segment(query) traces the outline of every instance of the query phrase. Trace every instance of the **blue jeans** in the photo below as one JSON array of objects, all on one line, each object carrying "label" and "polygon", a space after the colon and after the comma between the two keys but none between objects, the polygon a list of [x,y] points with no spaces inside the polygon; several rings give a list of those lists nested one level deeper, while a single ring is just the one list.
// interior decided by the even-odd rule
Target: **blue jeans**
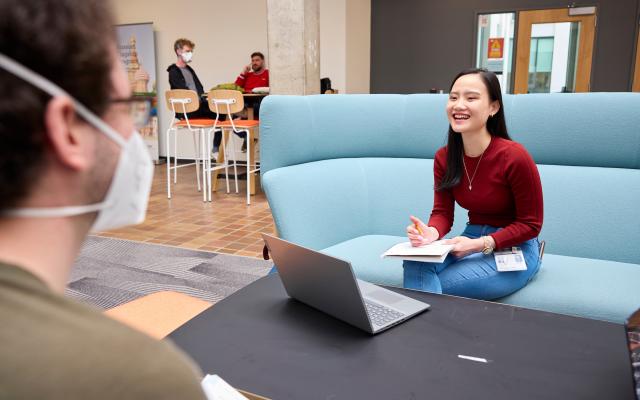
[{"label": "blue jeans", "polygon": [[[535,275],[540,267],[538,238],[534,238],[519,245],[523,253],[527,267],[526,271],[498,272],[493,254],[487,255],[480,253],[475,253],[459,259],[450,254],[442,263],[432,263],[413,261],[404,261],[404,287],[435,293],[441,293],[476,299],[489,300],[497,299],[515,292],[525,286]],[[473,239],[493,233],[501,229],[487,225],[468,225],[461,235]]]}]

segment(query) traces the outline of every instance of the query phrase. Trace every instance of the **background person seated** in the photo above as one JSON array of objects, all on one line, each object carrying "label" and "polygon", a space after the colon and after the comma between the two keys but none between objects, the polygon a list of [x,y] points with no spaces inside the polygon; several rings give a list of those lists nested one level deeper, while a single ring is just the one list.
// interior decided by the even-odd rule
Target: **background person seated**
[{"label": "background person seated", "polygon": [[[260,52],[255,52],[251,54],[251,63],[245,67],[237,78],[235,84],[243,88],[245,93],[251,93],[256,88],[265,87],[269,87],[269,71],[265,68],[264,55]],[[258,97],[250,100],[246,98],[247,106],[253,106],[255,119],[259,119],[259,110],[262,97]]]}]

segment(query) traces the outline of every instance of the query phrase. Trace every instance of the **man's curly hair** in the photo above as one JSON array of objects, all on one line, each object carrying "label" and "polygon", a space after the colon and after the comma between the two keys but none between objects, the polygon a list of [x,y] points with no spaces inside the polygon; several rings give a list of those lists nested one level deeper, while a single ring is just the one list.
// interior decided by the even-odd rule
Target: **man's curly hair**
[{"label": "man's curly hair", "polygon": [[[1,0],[0,5],[0,53],[4,54],[54,82],[98,115],[106,110],[112,89],[111,74],[115,38],[112,14],[107,0]],[[44,165],[45,159],[46,137],[44,133],[44,115],[50,96],[34,86],[0,67],[0,85],[3,93],[0,97],[0,212],[16,206],[29,192]]]}]

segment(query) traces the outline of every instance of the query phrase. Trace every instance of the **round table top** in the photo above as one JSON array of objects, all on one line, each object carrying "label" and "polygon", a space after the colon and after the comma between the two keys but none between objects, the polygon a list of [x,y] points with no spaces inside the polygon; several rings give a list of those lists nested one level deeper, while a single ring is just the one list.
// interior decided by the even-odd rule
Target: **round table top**
[{"label": "round table top", "polygon": [[[631,370],[623,326],[611,323],[537,311],[501,304],[394,288],[390,289],[431,304],[430,310],[378,335],[372,336],[288,297],[276,273],[261,279],[240,290],[203,312],[170,335],[174,343],[191,355],[205,373],[216,373],[237,387],[275,399],[340,399],[373,398],[395,399],[416,398],[539,399],[554,393],[553,398],[633,399]],[[487,358],[486,363],[469,360],[469,356]]]}]

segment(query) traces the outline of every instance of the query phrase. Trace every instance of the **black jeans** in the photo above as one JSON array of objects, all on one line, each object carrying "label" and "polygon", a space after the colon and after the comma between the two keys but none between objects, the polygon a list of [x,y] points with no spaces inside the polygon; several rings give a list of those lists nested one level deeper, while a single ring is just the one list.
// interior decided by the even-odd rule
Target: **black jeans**
[{"label": "black jeans", "polygon": [[254,119],[257,120],[259,119],[259,115],[261,102],[262,101],[264,97],[248,97],[245,99],[245,103],[247,107],[252,107],[254,112]]},{"label": "black jeans", "polygon": [[[186,114],[190,120],[200,118],[213,119],[215,120],[217,114],[209,109],[208,104],[206,99],[201,99],[199,110]],[[214,152],[218,151],[220,145],[222,140],[222,133],[218,131],[214,133],[213,146],[213,150]],[[237,136],[246,140],[246,133],[241,132],[239,133],[235,133]],[[226,115],[220,115],[219,121],[226,121]],[[177,116],[180,120],[184,119],[184,114],[177,114]]]},{"label": "black jeans", "polygon": [[[189,119],[201,118],[212,119],[216,120],[216,113],[210,110],[206,99],[201,98],[200,102],[200,106],[198,110],[187,114]],[[216,151],[218,149],[222,140],[222,136],[221,132],[215,132],[213,142],[213,146]],[[224,121],[227,117],[225,115],[221,115],[219,119],[220,121]],[[185,119],[183,117],[179,119]]]}]

